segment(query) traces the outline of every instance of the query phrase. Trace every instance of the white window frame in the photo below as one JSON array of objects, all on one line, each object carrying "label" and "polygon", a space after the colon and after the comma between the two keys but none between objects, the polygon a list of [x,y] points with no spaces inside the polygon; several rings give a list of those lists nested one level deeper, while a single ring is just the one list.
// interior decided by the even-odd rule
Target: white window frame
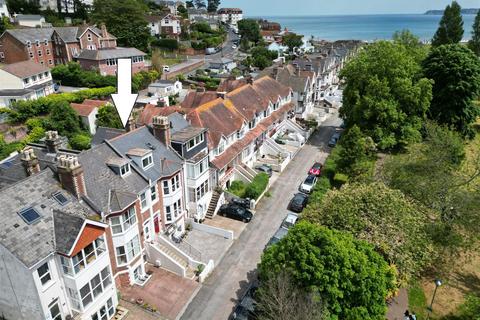
[{"label": "white window frame", "polygon": [[135,206],[132,206],[120,215],[110,217],[109,219],[112,233],[112,235],[117,235],[125,233],[137,224],[136,210]]},{"label": "white window frame", "polygon": [[120,170],[120,175],[123,177],[129,175],[131,172],[130,168],[130,164],[128,163],[126,164],[125,164],[121,166],[120,165],[119,172]]},{"label": "white window frame", "polygon": [[[122,246],[118,246],[115,248],[115,252],[117,264],[118,266],[127,264],[138,256],[141,252],[141,248],[139,240],[139,235],[137,234],[129,241],[124,245]],[[120,250],[124,252],[119,252]]]},{"label": "white window frame", "polygon": [[156,203],[159,199],[157,189],[156,183],[154,186],[150,187],[150,195],[151,203]]},{"label": "white window frame", "polygon": [[148,202],[146,194],[146,192],[145,192],[141,194],[140,195],[140,204],[142,212],[146,210],[148,207]]},{"label": "white window frame", "polygon": [[[37,274],[39,278],[41,285],[44,286],[48,284],[48,283],[52,281],[52,278],[48,262],[46,262],[43,264],[38,268],[37,269]],[[44,267],[46,267],[46,269],[44,273],[40,274],[40,269]]]},{"label": "white window frame", "polygon": [[[153,166],[153,157],[151,153],[141,159],[142,163],[142,165],[143,169],[147,169]],[[147,164],[145,165],[144,161],[147,160]]]},{"label": "white window frame", "polygon": [[169,181],[168,180],[164,180],[162,181],[163,189],[163,194],[166,195],[170,194],[171,189],[170,191]]}]

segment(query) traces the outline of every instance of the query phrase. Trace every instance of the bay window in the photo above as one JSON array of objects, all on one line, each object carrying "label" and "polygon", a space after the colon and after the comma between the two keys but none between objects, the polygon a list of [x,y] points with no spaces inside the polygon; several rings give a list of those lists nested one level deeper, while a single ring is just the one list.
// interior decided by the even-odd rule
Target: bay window
[{"label": "bay window", "polygon": [[[112,283],[110,272],[108,267],[105,267],[100,273],[96,275],[87,283],[80,289],[80,297],[82,302],[83,308],[86,308],[89,304],[93,302],[93,300],[106,290],[108,286]],[[69,291],[69,295],[76,294]]]},{"label": "bay window", "polygon": [[102,254],[106,251],[105,242],[103,236],[101,236],[88,245],[74,256],[71,258],[60,256],[60,260],[64,274],[72,276],[78,273],[98,258]]},{"label": "bay window", "polygon": [[117,264],[121,265],[127,263],[137,256],[140,252],[139,236],[137,235],[124,246],[122,246],[116,247]]},{"label": "bay window", "polygon": [[[132,206],[126,212],[121,215],[112,217],[110,219],[110,223],[112,231],[112,234],[119,234],[125,232],[136,223],[136,215],[135,208],[136,207]],[[146,203],[146,199],[144,199],[145,201]]]},{"label": "bay window", "polygon": [[195,179],[208,170],[209,166],[208,160],[208,156],[195,165],[193,164],[187,164],[187,177],[191,179]]},{"label": "bay window", "polygon": [[204,197],[207,192],[208,194],[209,190],[208,180],[205,180],[200,186],[196,188],[196,201],[197,201]]},{"label": "bay window", "polygon": [[163,191],[164,195],[168,195],[170,192],[168,181],[163,181]]}]

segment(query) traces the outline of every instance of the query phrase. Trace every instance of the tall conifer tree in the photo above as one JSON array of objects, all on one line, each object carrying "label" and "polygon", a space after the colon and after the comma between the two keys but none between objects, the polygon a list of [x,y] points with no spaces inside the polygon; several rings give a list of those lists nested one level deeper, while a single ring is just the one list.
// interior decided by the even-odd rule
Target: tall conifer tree
[{"label": "tall conifer tree", "polygon": [[462,15],[461,14],[461,7],[456,1],[452,1],[451,5],[447,5],[443,16],[440,22],[439,27],[434,36],[432,40],[432,45],[436,47],[447,44],[454,44],[458,43],[462,40],[464,32]]},{"label": "tall conifer tree", "polygon": [[480,56],[480,9],[476,16],[473,26],[472,31],[472,39],[470,40],[468,45],[471,50],[474,51],[477,56]]}]

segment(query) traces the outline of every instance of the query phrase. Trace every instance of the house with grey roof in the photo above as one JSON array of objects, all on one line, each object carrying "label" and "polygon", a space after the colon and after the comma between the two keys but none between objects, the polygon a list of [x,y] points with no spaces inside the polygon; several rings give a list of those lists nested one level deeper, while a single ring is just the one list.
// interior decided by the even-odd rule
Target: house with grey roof
[{"label": "house with grey roof", "polygon": [[182,89],[182,84],[180,81],[176,80],[158,80],[158,81],[151,83],[148,87],[148,94],[152,96],[164,97],[173,96],[179,94]]},{"label": "house with grey roof", "polygon": [[36,27],[40,27],[44,25],[45,23],[45,19],[43,16],[39,15],[21,14],[17,14],[16,16],[15,14],[14,22],[20,26],[27,27],[35,28]]},{"label": "house with grey roof", "polygon": [[0,67],[0,107],[9,107],[13,102],[21,100],[35,100],[39,98],[44,97],[54,92],[52,79],[49,67],[34,63],[33,61],[22,61]]},{"label": "house with grey roof", "polygon": [[[113,317],[118,303],[116,286],[113,278],[105,232],[108,225],[98,221],[99,216],[86,205],[71,188],[79,169],[76,159],[61,156],[56,169],[47,168],[0,191],[0,248],[0,309],[3,317],[7,319],[65,319],[69,318],[90,319],[104,316]],[[32,149],[27,149],[22,152],[22,158],[35,164],[35,157]]]},{"label": "house with grey roof", "polygon": [[221,59],[217,59],[210,62],[209,67],[212,71],[220,73],[228,73],[230,72],[237,67],[237,66],[236,62],[231,59],[227,58],[219,58]]}]

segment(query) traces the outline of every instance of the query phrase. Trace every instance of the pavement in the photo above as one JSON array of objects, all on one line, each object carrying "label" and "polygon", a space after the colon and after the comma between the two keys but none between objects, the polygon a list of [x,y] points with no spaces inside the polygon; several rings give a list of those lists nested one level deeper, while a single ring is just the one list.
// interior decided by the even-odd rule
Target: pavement
[{"label": "pavement", "polygon": [[227,230],[229,230],[233,231],[234,239],[237,239],[245,228],[246,228],[247,224],[247,223],[229,218],[221,216],[217,214],[217,215],[212,218],[214,219],[205,219],[204,224],[215,227]]},{"label": "pavement", "polygon": [[398,295],[393,299],[392,300],[388,307],[388,311],[386,316],[388,320],[403,320],[405,311],[408,310],[408,296],[407,291],[405,288],[401,288],[399,291]]},{"label": "pavement", "polygon": [[299,152],[272,186],[270,190],[271,196],[263,198],[257,207],[257,212],[251,222],[246,225],[245,229],[231,247],[210,276],[204,283],[198,293],[185,310],[181,319],[186,320],[224,320],[228,319],[240,297],[244,294],[251,281],[255,280],[257,265],[260,261],[263,250],[268,241],[278,228],[286,215],[288,203],[297,190],[298,186],[306,176],[309,168],[316,161],[324,161],[328,155],[327,143],[336,128],[341,122],[336,112],[328,118],[312,136],[309,141]]},{"label": "pavement", "polygon": [[209,260],[213,260],[216,265],[218,261],[220,261],[223,256],[228,249],[232,245],[233,239],[226,239],[221,236],[193,229],[194,230],[189,231],[187,235],[183,241],[186,241],[196,248],[201,254],[201,261],[207,264]]}]

